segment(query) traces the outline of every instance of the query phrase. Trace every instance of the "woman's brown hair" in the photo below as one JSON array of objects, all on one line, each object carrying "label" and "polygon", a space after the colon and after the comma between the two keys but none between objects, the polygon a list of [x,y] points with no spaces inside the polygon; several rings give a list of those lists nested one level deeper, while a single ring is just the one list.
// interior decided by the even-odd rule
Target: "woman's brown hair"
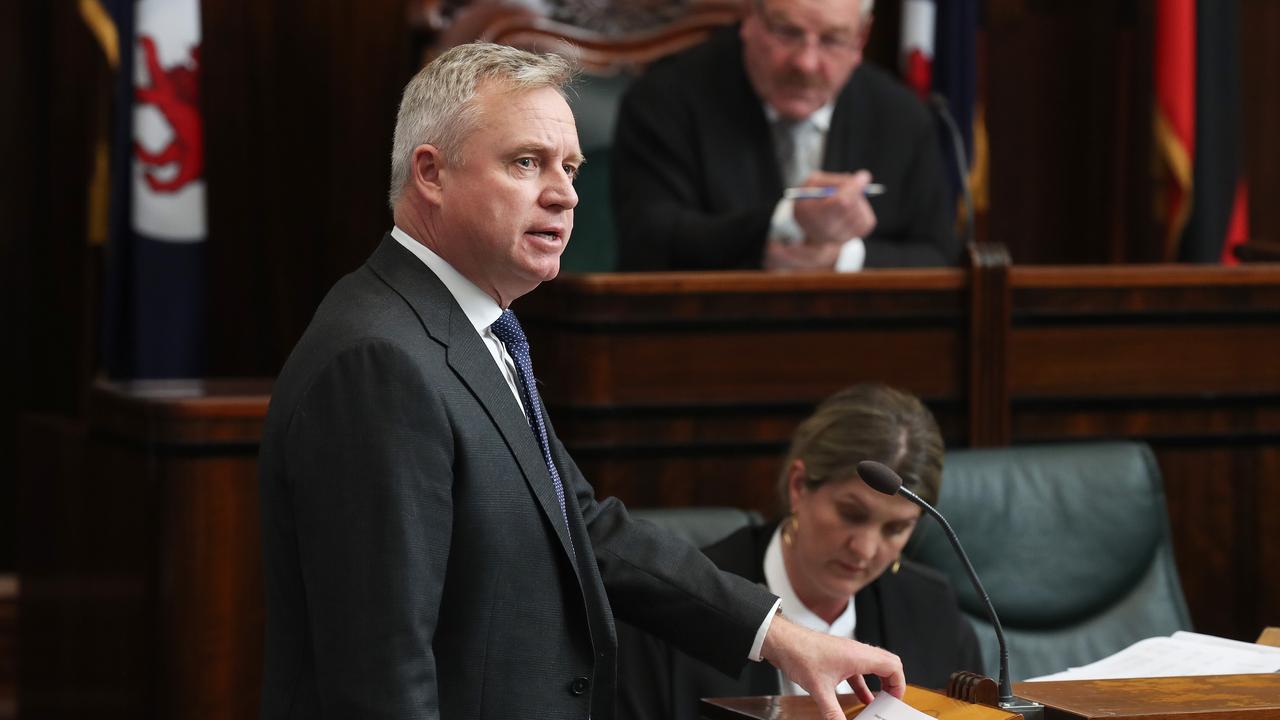
[{"label": "woman's brown hair", "polygon": [[856,465],[863,460],[876,460],[895,470],[902,478],[906,487],[931,504],[936,504],[940,489],[944,446],[937,424],[929,410],[914,396],[880,384],[859,384],[840,391],[823,401],[811,415],[795,430],[778,486],[784,516],[790,513],[787,485],[789,470],[796,459],[803,460],[806,473],[806,483],[811,489],[828,482],[856,479]]}]

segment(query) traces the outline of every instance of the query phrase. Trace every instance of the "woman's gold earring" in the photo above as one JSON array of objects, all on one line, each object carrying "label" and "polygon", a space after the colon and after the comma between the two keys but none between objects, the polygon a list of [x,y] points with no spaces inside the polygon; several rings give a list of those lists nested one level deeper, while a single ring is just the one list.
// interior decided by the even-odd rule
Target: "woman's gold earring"
[{"label": "woman's gold earring", "polygon": [[799,529],[798,519],[794,511],[784,523],[782,529],[782,538],[785,545],[789,546],[793,543],[794,535]]},{"label": "woman's gold earring", "polygon": [[896,574],[899,572],[901,565],[901,560],[900,556],[895,559],[891,568],[891,573]]}]

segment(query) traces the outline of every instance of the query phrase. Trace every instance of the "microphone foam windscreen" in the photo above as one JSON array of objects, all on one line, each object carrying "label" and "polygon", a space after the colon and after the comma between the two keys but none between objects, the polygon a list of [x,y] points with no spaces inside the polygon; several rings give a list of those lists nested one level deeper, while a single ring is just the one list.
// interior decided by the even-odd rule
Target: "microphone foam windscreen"
[{"label": "microphone foam windscreen", "polygon": [[887,495],[895,495],[901,487],[903,482],[899,475],[893,470],[880,462],[869,460],[857,463],[857,474],[871,487],[877,491]]}]

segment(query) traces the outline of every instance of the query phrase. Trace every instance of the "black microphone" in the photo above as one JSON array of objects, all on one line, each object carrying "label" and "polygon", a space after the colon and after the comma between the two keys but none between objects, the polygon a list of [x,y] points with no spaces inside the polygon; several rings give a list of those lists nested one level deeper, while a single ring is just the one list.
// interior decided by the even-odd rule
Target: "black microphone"
[{"label": "black microphone", "polygon": [[947,99],[936,91],[928,95],[928,104],[941,119],[946,129],[955,158],[958,180],[962,195],[965,210],[964,241],[968,244],[975,241],[975,213],[973,197],[966,178],[968,162],[963,138],[951,113]]},{"label": "black microphone", "polygon": [[1043,712],[1043,706],[1013,696],[1008,667],[1008,650],[1001,625],[991,602],[958,538],[945,518],[932,506],[910,490],[904,487],[902,479],[894,470],[879,462],[868,460],[857,463],[857,475],[876,491],[888,495],[901,495],[920,507],[937,521],[959,556],[975,589],[984,603],[998,640],[1000,652],[999,704],[1001,708],[1021,713],[1025,716],[1038,715]]}]

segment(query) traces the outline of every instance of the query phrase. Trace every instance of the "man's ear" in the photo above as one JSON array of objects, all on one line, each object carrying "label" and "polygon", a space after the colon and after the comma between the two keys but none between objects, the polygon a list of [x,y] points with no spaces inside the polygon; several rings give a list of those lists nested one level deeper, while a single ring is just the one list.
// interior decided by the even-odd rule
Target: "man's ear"
[{"label": "man's ear", "polygon": [[418,145],[414,150],[412,159],[410,183],[416,193],[433,205],[438,206],[442,204],[444,160],[443,154],[436,146],[428,144]]},{"label": "man's ear", "polygon": [[858,55],[857,62],[861,62],[863,53],[869,40],[874,20],[874,15],[868,14],[861,20],[858,33],[857,50]]}]

